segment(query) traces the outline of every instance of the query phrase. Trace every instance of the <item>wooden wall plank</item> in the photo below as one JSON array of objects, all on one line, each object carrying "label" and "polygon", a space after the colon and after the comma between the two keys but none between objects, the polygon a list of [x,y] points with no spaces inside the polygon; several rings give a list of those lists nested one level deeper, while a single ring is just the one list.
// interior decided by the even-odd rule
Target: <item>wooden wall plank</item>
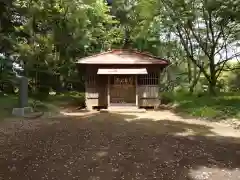
[{"label": "wooden wall plank", "polygon": [[138,86],[138,95],[140,99],[143,98],[158,98],[159,96],[159,86],[154,85],[150,86],[152,85],[140,85],[142,86]]}]

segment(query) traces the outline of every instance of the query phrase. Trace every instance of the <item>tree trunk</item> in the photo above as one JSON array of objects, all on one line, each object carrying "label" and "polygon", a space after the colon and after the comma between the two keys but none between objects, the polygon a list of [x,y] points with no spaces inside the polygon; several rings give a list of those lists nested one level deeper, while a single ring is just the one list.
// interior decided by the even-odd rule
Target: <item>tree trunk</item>
[{"label": "tree trunk", "polygon": [[198,82],[201,74],[201,71],[198,72],[198,75],[197,73],[197,69],[195,65],[194,70],[194,79],[191,84],[189,88],[189,92],[192,93],[194,92],[194,89]]},{"label": "tree trunk", "polygon": [[216,81],[214,78],[213,80],[209,82],[209,91],[210,95],[216,95]]},{"label": "tree trunk", "polygon": [[124,36],[124,41],[123,48],[126,49],[130,48],[130,42],[131,44],[130,35],[130,31],[128,27],[126,25],[124,29],[125,33],[124,31],[125,35]]},{"label": "tree trunk", "polygon": [[209,59],[210,63],[210,67],[209,65],[210,71],[210,78],[211,80],[209,82],[209,93],[212,95],[216,95],[216,86],[217,82],[216,75],[216,71],[215,67],[216,69],[214,62],[214,55],[212,55]]},{"label": "tree trunk", "polygon": [[192,80],[192,72],[191,65],[191,61],[188,57],[187,59],[188,73],[188,80],[190,84]]}]

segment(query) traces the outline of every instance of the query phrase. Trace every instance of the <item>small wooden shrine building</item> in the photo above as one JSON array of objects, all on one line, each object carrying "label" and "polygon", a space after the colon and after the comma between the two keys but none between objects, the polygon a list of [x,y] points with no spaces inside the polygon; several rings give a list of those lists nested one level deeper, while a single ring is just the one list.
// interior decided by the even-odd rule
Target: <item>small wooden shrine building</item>
[{"label": "small wooden shrine building", "polygon": [[110,51],[83,58],[78,60],[77,64],[79,71],[84,71],[85,77],[85,89],[86,105],[88,109],[97,108],[107,108],[113,106],[124,106],[147,107],[154,107],[160,104],[159,93],[160,72],[170,63],[168,61],[151,55],[131,50],[113,50]]}]

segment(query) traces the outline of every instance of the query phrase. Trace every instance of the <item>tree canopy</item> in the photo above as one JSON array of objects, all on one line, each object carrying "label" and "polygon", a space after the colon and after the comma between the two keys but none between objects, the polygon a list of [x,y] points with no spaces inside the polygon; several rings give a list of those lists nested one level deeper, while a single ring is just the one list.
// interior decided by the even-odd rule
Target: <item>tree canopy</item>
[{"label": "tree canopy", "polygon": [[52,0],[15,0],[7,1],[1,0],[0,5],[0,52],[4,58],[1,58],[1,68],[0,75],[2,84],[4,79],[9,79],[8,75],[14,76],[6,65],[15,63],[23,68],[23,74],[29,77],[31,88],[43,92],[48,92],[51,88],[57,90],[67,86],[68,82],[77,82],[78,73],[75,66],[76,59],[109,49],[120,48],[131,48],[152,53],[154,55],[171,60],[172,64],[168,69],[170,73],[174,73],[192,93],[203,78],[211,93],[215,93],[223,72],[233,69],[237,71],[238,66],[229,65],[232,59],[236,63],[240,55],[239,41],[240,33],[239,15],[240,11],[240,0],[225,1],[221,0],[175,0],[171,1],[163,0]]}]

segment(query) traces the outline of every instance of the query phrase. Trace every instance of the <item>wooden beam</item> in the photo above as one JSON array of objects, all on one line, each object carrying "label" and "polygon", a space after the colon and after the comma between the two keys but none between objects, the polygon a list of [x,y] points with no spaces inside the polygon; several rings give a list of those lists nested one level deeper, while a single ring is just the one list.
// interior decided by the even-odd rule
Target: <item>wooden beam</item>
[{"label": "wooden beam", "polygon": [[110,105],[110,75],[108,75],[107,89],[107,104],[109,108]]}]

